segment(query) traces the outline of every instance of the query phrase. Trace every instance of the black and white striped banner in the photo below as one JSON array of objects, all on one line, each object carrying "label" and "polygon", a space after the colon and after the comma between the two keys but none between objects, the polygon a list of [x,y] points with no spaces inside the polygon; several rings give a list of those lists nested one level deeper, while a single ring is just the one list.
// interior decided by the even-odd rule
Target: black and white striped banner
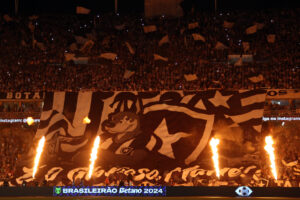
[{"label": "black and white striped banner", "polygon": [[[242,146],[245,141],[251,141],[253,137],[258,135],[261,131],[262,117],[266,90],[238,91],[209,90],[198,92],[170,91],[152,92],[54,92],[46,93],[40,125],[36,134],[36,139],[46,135],[46,144],[42,160],[40,165],[49,167],[58,166],[65,168],[87,167],[89,162],[89,156],[94,138],[99,134],[101,139],[100,148],[96,165],[101,166],[106,169],[116,166],[123,166],[135,168],[140,168],[144,167],[157,169],[161,171],[180,166],[188,166],[207,161],[208,150],[207,145],[211,137],[215,135],[224,141],[224,150],[220,148],[220,154],[224,153],[225,158],[229,154],[233,157],[240,156]],[[92,123],[86,124],[82,123],[85,116],[90,119]],[[27,167],[33,164],[28,160]],[[40,170],[37,175],[42,174],[44,170]]]}]

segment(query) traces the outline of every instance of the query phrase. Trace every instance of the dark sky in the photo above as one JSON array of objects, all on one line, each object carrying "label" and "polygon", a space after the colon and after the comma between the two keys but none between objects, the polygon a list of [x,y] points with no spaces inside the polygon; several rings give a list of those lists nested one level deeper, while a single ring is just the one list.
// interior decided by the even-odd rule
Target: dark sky
[{"label": "dark sky", "polygon": [[[76,5],[81,5],[86,7],[91,8],[94,13],[105,12],[114,12],[114,4],[115,0],[19,0],[19,12],[23,14],[29,14],[52,13],[74,13]],[[221,10],[234,9],[250,9],[273,8],[271,7],[280,8],[293,8],[298,7],[299,9],[300,0],[217,0],[218,4],[218,8]],[[120,13],[143,13],[144,9],[144,0],[118,0],[118,5]],[[187,9],[193,6],[197,8],[197,10],[214,10],[214,0],[185,0],[185,4],[184,4]],[[14,13],[14,0],[0,0],[0,13]]]}]

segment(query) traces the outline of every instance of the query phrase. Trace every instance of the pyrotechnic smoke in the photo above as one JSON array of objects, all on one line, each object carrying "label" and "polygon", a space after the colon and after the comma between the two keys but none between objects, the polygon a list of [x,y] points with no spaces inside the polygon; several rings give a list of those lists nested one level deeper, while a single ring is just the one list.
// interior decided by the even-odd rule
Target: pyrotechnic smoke
[{"label": "pyrotechnic smoke", "polygon": [[275,157],[273,144],[274,144],[273,140],[271,136],[267,136],[265,139],[266,145],[264,148],[267,152],[269,155],[271,165],[270,166],[272,170],[272,173],[276,181],[277,179],[277,174],[276,170]]},{"label": "pyrotechnic smoke", "polygon": [[45,136],[43,136],[39,141],[38,146],[36,152],[37,152],[35,157],[34,164],[33,172],[32,177],[34,178],[38,168],[38,166],[42,152],[43,152],[43,148],[45,143]]},{"label": "pyrotechnic smoke", "polygon": [[210,144],[213,154],[212,158],[214,163],[214,169],[215,167],[216,176],[219,178],[220,177],[219,162],[218,147],[217,147],[219,143],[219,139],[213,138],[212,138],[210,142]]},{"label": "pyrotechnic smoke", "polygon": [[95,162],[97,158],[97,155],[100,141],[100,137],[98,136],[97,136],[94,142],[94,143],[90,157],[90,163],[88,175],[88,179],[90,179],[92,175],[94,167]]}]

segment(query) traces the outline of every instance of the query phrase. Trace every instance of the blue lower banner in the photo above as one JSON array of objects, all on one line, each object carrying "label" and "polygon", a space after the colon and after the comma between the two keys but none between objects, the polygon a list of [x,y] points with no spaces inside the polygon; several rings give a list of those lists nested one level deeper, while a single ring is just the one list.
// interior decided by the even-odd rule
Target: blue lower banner
[{"label": "blue lower banner", "polygon": [[65,186],[59,187],[55,186],[57,187],[53,187],[53,196],[166,196],[166,187],[164,186],[123,186],[119,187],[115,186],[99,186],[83,187],[79,187]]}]

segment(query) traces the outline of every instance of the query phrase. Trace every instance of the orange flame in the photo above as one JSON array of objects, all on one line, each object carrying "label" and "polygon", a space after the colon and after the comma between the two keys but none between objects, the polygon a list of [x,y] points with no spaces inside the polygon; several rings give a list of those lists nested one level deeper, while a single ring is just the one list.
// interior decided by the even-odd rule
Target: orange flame
[{"label": "orange flame", "polygon": [[219,178],[220,177],[219,162],[218,147],[217,147],[219,143],[219,139],[213,138],[212,138],[210,142],[210,145],[212,149],[213,155],[212,159],[213,159],[215,171],[216,171],[216,176]]},{"label": "orange flame", "polygon": [[91,120],[87,117],[86,116],[83,120],[83,124],[90,124]]},{"label": "orange flame", "polygon": [[275,160],[274,148],[273,146],[274,142],[272,138],[272,136],[268,136],[265,138],[266,146],[264,148],[267,152],[269,155],[270,160],[271,164],[270,166],[272,170],[273,175],[275,179],[276,180],[277,180],[277,176]]},{"label": "orange flame", "polygon": [[28,117],[26,121],[29,126],[33,124],[34,122],[33,118],[32,117]]},{"label": "orange flame", "polygon": [[89,168],[88,179],[90,179],[92,175],[94,167],[95,162],[97,158],[97,155],[100,141],[100,137],[98,136],[97,136],[94,142],[93,148],[90,156],[90,163]]},{"label": "orange flame", "polygon": [[43,152],[43,148],[45,143],[45,136],[43,136],[39,141],[38,146],[36,152],[37,152],[35,157],[34,166],[32,177],[34,178],[38,168],[38,166],[42,152]]}]

